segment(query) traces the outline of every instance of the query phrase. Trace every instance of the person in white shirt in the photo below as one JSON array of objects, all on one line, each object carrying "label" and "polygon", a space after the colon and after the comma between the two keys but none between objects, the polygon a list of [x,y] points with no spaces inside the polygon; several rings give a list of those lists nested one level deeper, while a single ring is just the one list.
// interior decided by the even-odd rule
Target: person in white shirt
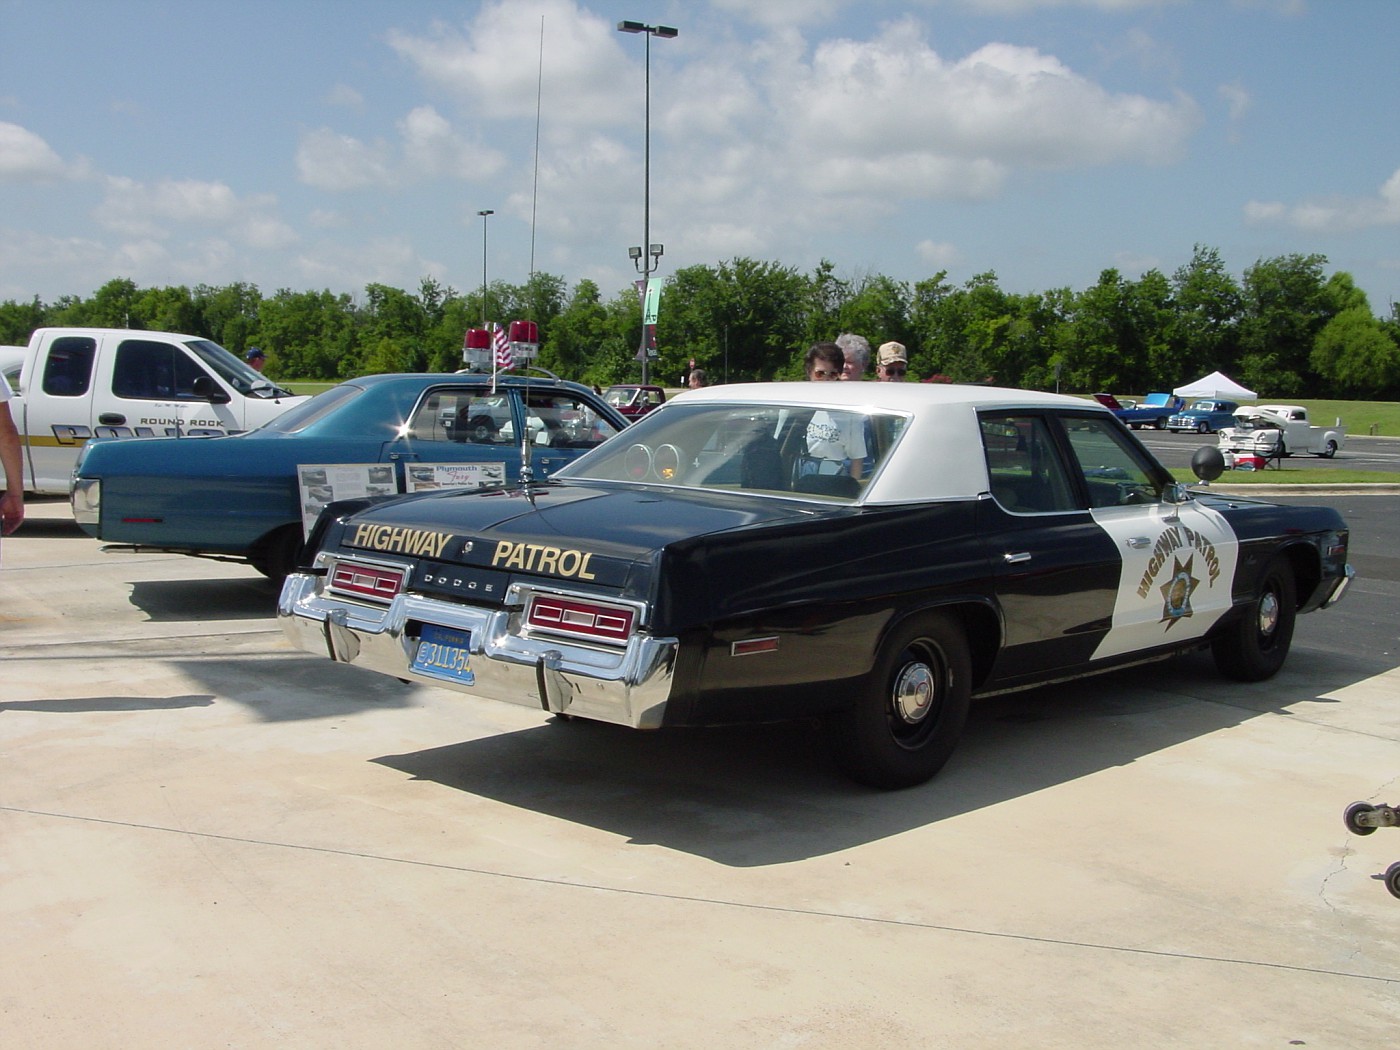
[{"label": "person in white shirt", "polygon": [[[806,457],[816,473],[831,474],[847,472],[859,481],[866,452],[863,419],[852,413],[833,414],[825,410],[816,410],[807,426],[806,439]],[[807,378],[814,381],[842,381],[846,358],[837,343],[816,343],[808,351],[804,360]]]},{"label": "person in white shirt", "polygon": [[14,394],[5,378],[0,375],[0,462],[3,466],[5,481],[4,495],[0,497],[0,534],[9,535],[17,530],[24,517],[22,455],[20,438],[10,410],[9,401]]}]

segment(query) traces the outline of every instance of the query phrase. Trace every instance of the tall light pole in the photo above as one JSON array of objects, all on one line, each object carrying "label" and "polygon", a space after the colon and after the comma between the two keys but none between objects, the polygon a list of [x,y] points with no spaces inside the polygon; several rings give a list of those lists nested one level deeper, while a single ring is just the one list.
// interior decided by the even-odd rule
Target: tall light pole
[{"label": "tall light pole", "polygon": [[[659,266],[660,246],[652,246],[650,240],[649,203],[650,169],[650,90],[649,85],[650,41],[653,36],[669,39],[678,36],[678,29],[667,26],[654,26],[635,21],[620,21],[617,25],[618,32],[645,34],[644,73],[644,231],[640,255],[632,255],[634,263],[643,276],[643,303],[648,288],[650,275]],[[649,362],[645,316],[644,312],[639,355],[642,362],[642,383],[647,384]]]},{"label": "tall light pole", "polygon": [[487,286],[487,217],[493,215],[494,211],[490,209],[477,211],[477,214],[483,219],[482,256],[482,327],[485,328],[487,324],[487,306],[486,302]]}]

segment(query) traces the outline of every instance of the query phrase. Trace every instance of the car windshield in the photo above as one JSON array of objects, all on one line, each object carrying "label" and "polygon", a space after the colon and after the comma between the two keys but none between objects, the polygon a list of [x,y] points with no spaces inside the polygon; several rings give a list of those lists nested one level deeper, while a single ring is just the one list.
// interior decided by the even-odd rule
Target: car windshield
[{"label": "car windshield", "polygon": [[848,502],[857,501],[868,482],[886,460],[904,426],[905,417],[894,413],[797,405],[673,404],[647,415],[617,437],[554,475],[561,478],[631,482],[713,490],[740,490]]},{"label": "car windshield", "polygon": [[207,340],[187,340],[186,345],[199,357],[201,361],[243,395],[254,398],[269,399],[294,396],[289,391],[276,385],[218,344]]},{"label": "car windshield", "polygon": [[606,402],[616,408],[628,406],[639,397],[640,390],[635,388],[622,388],[612,387],[605,394]]}]

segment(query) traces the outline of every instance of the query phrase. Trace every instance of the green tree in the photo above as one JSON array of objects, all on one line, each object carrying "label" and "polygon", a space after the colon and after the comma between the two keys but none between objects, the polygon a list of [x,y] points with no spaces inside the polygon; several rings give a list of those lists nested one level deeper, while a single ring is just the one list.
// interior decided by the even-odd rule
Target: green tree
[{"label": "green tree", "polygon": [[1334,313],[1333,299],[1327,294],[1322,276],[1325,256],[1293,254],[1259,261],[1245,271],[1243,282],[1244,315],[1241,325],[1240,383],[1271,397],[1295,397],[1315,389],[1316,379],[1309,365],[1315,339]]},{"label": "green tree", "polygon": [[1242,313],[1242,297],[1239,285],[1226,269],[1217,250],[1196,244],[1190,263],[1176,270],[1171,280],[1175,307],[1175,323],[1169,339],[1175,372],[1171,385],[1178,385],[1214,371],[1233,373],[1239,369],[1239,329]]},{"label": "green tree", "polygon": [[203,320],[203,330],[207,332],[210,338],[241,358],[253,344],[252,339],[257,330],[262,298],[256,286],[246,282],[236,282],[223,287],[197,286],[193,292],[193,301]]},{"label": "green tree", "polygon": [[1336,396],[1355,398],[1373,397],[1380,392],[1394,391],[1400,384],[1400,347],[1366,305],[1345,308],[1328,321],[1316,338],[1309,365],[1327,384],[1328,392]]}]

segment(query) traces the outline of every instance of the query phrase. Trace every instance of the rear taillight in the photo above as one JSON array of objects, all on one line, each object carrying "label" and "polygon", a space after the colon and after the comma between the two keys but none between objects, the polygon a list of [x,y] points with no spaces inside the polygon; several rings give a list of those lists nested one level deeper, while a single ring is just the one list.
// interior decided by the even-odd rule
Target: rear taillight
[{"label": "rear taillight", "polygon": [[329,572],[329,590],[342,595],[386,603],[392,600],[402,589],[406,571],[401,568],[347,561],[336,561]]},{"label": "rear taillight", "polygon": [[636,611],[632,608],[578,598],[536,593],[530,599],[525,618],[526,624],[531,629],[600,642],[624,644],[630,636],[636,617]]}]

